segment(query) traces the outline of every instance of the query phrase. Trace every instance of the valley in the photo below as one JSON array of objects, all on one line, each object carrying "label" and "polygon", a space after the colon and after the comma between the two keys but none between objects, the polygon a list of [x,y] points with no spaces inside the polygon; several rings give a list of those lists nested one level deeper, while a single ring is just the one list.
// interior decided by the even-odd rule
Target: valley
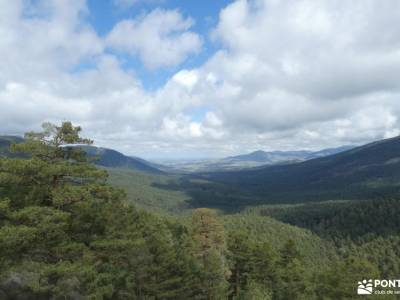
[{"label": "valley", "polygon": [[246,154],[211,160],[198,160],[182,162],[176,161],[162,161],[158,167],[168,172],[183,173],[213,172],[224,171],[229,171],[260,167],[268,165],[283,164],[290,164],[335,154],[354,148],[354,146],[341,146],[341,147],[326,149],[315,151],[297,150],[299,151],[272,151],[268,152],[260,150]]},{"label": "valley", "polygon": [[[151,241],[153,235],[146,226],[163,223],[161,231],[178,239],[196,239],[187,235],[193,230],[193,218],[199,213],[221,224],[227,244],[227,254],[218,253],[235,265],[230,267],[233,273],[225,283],[234,288],[240,285],[250,296],[249,277],[256,286],[253,290],[277,299],[288,299],[283,286],[290,283],[293,288],[304,285],[293,294],[295,298],[307,295],[307,299],[320,299],[319,289],[323,289],[327,299],[347,299],[354,291],[354,287],[348,279],[366,275],[392,277],[397,275],[400,269],[400,243],[398,215],[400,211],[399,200],[400,180],[400,138],[379,141],[362,146],[322,155],[299,161],[288,161],[237,170],[209,169],[205,172],[175,172],[166,172],[168,168],[136,157],[129,157],[114,150],[89,146],[64,146],[62,151],[85,152],[93,172],[107,172],[106,182],[113,188],[121,189],[122,195],[109,191],[110,197],[125,198],[128,206],[118,208],[121,215],[130,210],[130,205],[134,205],[136,212],[123,222],[132,222],[142,228],[146,240]],[[24,147],[26,140],[14,137],[1,137],[0,141],[3,164],[0,174],[7,178],[6,164],[32,162],[36,154],[22,155],[8,147]],[[266,274],[250,262],[254,259],[264,259]],[[293,260],[289,265],[281,265],[287,250]],[[247,268],[252,275],[242,275],[237,283],[235,278]],[[117,208],[114,204],[104,211],[105,217]],[[185,251],[181,240],[173,251]],[[337,298],[337,284],[342,285],[341,297]],[[6,233],[0,230],[0,239],[5,243]],[[107,221],[111,226],[117,226],[117,219]],[[9,206],[3,199],[0,212]],[[338,272],[345,273],[343,280],[336,277]],[[7,287],[4,282],[0,287],[0,294]],[[3,180],[3,196],[8,189]],[[16,210],[14,219],[23,213]],[[143,225],[136,224],[134,220],[141,220]],[[126,251],[124,246],[116,252]],[[253,295],[249,299],[261,299]],[[258,285],[265,281],[268,285]]]},{"label": "valley", "polygon": [[101,0],[0,0],[0,300],[398,300],[400,294],[400,0],[313,1],[309,0]]}]

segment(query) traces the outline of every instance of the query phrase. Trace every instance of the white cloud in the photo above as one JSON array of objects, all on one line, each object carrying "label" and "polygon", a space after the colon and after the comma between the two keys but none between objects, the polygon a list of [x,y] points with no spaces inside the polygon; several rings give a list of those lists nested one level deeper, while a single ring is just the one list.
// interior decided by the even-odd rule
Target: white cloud
[{"label": "white cloud", "polygon": [[[344,144],[361,143],[398,134],[400,127],[400,2],[393,0],[320,1],[302,0],[293,1],[259,0],[249,1],[239,0],[227,6],[220,14],[219,22],[213,33],[213,39],[222,47],[203,65],[194,70],[180,69],[157,91],[146,91],[133,71],[122,68],[122,62],[104,47],[112,47],[139,57],[150,68],[176,66],[201,48],[201,37],[192,31],[193,20],[184,17],[177,11],[157,10],[133,19],[120,21],[105,39],[99,36],[87,22],[88,8],[84,0],[20,1],[0,1],[0,133],[18,133],[37,128],[44,121],[57,121],[69,119],[82,125],[86,133],[102,145],[116,148],[129,154],[142,155],[227,155],[258,149],[285,149],[320,148]],[[205,109],[204,114],[195,117],[192,112]],[[88,63],[94,67],[79,69],[83,63]]]},{"label": "white cloud", "polygon": [[184,61],[188,55],[200,52],[202,44],[199,35],[189,30],[193,24],[193,20],[189,18],[185,18],[176,10],[166,10],[156,9],[151,12],[135,19],[129,20],[124,20],[115,25],[115,26],[107,38],[107,45],[110,47],[119,51],[126,52],[132,55],[138,55],[143,62],[147,67],[152,69],[177,65]]},{"label": "white cloud", "polygon": [[172,80],[173,80],[179,84],[190,89],[196,84],[198,80],[198,76],[196,71],[181,70],[173,76]]},{"label": "white cloud", "polygon": [[[85,59],[89,59],[103,52],[102,42],[95,33],[85,22],[83,16],[88,12],[84,1],[40,1],[34,6],[26,7],[22,5],[25,1],[17,0],[0,2],[0,12],[4,12],[6,16],[0,15],[0,34],[0,55],[1,59],[0,66],[3,70],[0,74],[0,83],[11,80],[45,78],[60,69],[67,69]],[[31,15],[24,19],[24,12],[30,8]]]},{"label": "white cloud", "polygon": [[[256,136],[265,138],[265,145],[273,144],[273,149],[286,144],[284,140],[290,138],[289,148],[300,148],[304,137],[308,137],[306,147],[323,147],[329,144],[366,141],[380,138],[399,131],[398,115],[400,106],[400,100],[400,84],[397,79],[400,75],[400,2],[388,1],[384,4],[379,1],[285,1],[260,0],[256,1],[238,0],[221,11],[219,23],[213,33],[213,38],[222,42],[224,49],[216,53],[201,70],[203,78],[198,81],[208,82],[209,86],[203,97],[216,111],[228,130],[232,132],[247,134],[247,140],[256,140]],[[351,124],[347,131],[337,124],[337,120],[348,120]],[[391,119],[384,126],[376,118]],[[338,130],[346,133],[340,135],[336,134]],[[277,137],[273,132],[279,132]],[[371,114],[375,109],[376,115]]]},{"label": "white cloud", "polygon": [[393,75],[400,73],[400,61],[399,42],[400,30],[398,24],[400,5],[399,1],[388,1],[383,4],[379,1],[317,1],[304,0],[300,1],[251,1],[239,0],[221,12],[220,21],[214,35],[220,39],[229,51],[229,59],[234,62],[247,63],[251,65],[240,66],[235,63],[238,68],[247,68],[242,72],[237,72],[239,79],[248,78],[248,69],[257,69],[258,81],[254,76],[248,79],[255,84],[280,88],[296,93],[306,94],[311,97],[336,98],[389,88],[398,89],[400,84]]}]

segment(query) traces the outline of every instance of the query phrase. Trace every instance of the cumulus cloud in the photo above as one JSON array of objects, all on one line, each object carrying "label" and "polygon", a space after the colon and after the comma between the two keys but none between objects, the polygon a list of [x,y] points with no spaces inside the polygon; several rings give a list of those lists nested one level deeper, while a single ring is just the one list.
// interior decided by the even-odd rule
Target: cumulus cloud
[{"label": "cumulus cloud", "polygon": [[[400,16],[400,3],[396,1],[381,2],[377,1],[280,1],[264,0],[254,1],[238,0],[221,11],[219,22],[212,35],[214,39],[222,43],[223,48],[202,67],[203,81],[212,74],[214,81],[210,88],[214,99],[213,104],[227,128],[245,133],[261,133],[279,131],[285,139],[285,132],[292,132],[293,144],[297,142],[296,137],[306,132],[313,132],[312,137],[320,137],[321,146],[328,144],[322,137],[327,136],[337,143],[345,141],[364,141],[397,133],[399,126],[396,113],[400,105],[393,100],[400,96],[398,77],[400,73],[400,27],[396,26]],[[341,128],[339,120],[348,120],[350,131]],[[310,148],[318,146],[317,140],[308,138]],[[375,118],[389,118],[391,122],[382,124]],[[375,110],[377,114],[374,119],[371,112]],[[318,129],[321,124],[329,124]]]},{"label": "cumulus cloud", "polygon": [[[115,55],[107,54],[104,47],[105,41],[85,22],[88,11],[85,1],[59,1],[61,0],[29,2],[22,1],[0,2],[0,33],[2,37],[0,41],[0,103],[0,132],[6,134],[20,134],[28,130],[37,129],[43,121],[71,120],[80,124],[85,128],[88,135],[92,136],[100,144],[115,147],[128,153],[145,153],[157,143],[161,144],[179,132],[188,133],[187,138],[198,136],[200,132],[182,112],[190,106],[191,100],[185,90],[181,91],[182,83],[172,79],[164,88],[154,92],[148,92],[144,90],[140,81],[131,71],[124,69]],[[173,120],[179,127],[164,128],[165,120]],[[89,62],[90,68],[79,68]],[[187,120],[187,124],[181,120]]]},{"label": "cumulus cloud", "polygon": [[192,18],[185,18],[176,10],[167,10],[155,9],[155,10],[136,19],[130,20],[123,20],[116,25],[107,37],[107,45],[112,48],[133,55],[138,55],[143,62],[147,67],[152,69],[178,65],[189,55],[200,51],[202,43],[199,35],[189,30],[193,24]]},{"label": "cumulus cloud", "polygon": [[396,26],[399,15],[400,3],[395,1],[389,1],[384,4],[378,1],[353,1],[344,3],[340,1],[312,1],[308,0],[296,1],[250,1],[240,0],[229,6],[221,12],[220,21],[214,35],[222,40],[229,51],[230,55],[260,64],[259,69],[264,70],[264,83],[313,97],[336,98],[383,89],[398,89],[399,84],[392,75],[399,73],[399,42],[400,28]]},{"label": "cumulus cloud", "polygon": [[82,125],[88,135],[94,138],[99,145],[114,147],[129,154],[159,156],[204,155],[219,156],[259,149],[314,149],[345,144],[362,143],[398,134],[400,110],[400,3],[394,0],[316,1],[237,0],[221,11],[218,23],[211,35],[219,49],[202,65],[195,69],[181,69],[171,76],[162,87],[154,91],[147,91],[133,70],[126,70],[114,50],[137,57],[150,69],[175,66],[202,49],[202,37],[191,30],[194,20],[183,17],[179,11],[157,9],[132,19],[120,20],[106,37],[100,37],[86,20],[90,12],[84,0],[0,1],[0,133],[21,133],[32,128],[37,129],[41,122],[69,119]]}]

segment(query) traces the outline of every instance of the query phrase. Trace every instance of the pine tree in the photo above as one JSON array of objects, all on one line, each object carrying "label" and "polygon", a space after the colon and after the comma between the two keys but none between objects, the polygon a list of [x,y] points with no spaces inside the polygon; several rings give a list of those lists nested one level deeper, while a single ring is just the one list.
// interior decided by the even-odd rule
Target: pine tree
[{"label": "pine tree", "polygon": [[11,159],[0,159],[0,214],[5,217],[0,222],[0,262],[3,278],[0,278],[0,287],[8,282],[12,287],[2,289],[14,293],[16,298],[20,293],[28,293],[30,298],[41,297],[78,297],[83,295],[101,297],[111,296],[113,292],[112,284],[105,279],[105,275],[92,262],[94,256],[92,244],[106,235],[106,224],[110,222],[110,212],[121,204],[123,194],[106,184],[107,173],[95,167],[87,160],[83,151],[73,144],[90,144],[91,141],[80,137],[81,128],[73,126],[70,122],[64,122],[59,126],[47,123],[43,125],[43,132],[30,132],[25,135],[25,142],[11,146],[11,151],[19,155]]},{"label": "pine tree", "polygon": [[230,234],[228,240],[229,258],[231,262],[231,276],[229,279],[231,287],[231,293],[230,297],[239,297],[242,291],[242,290],[246,290],[252,268],[251,260],[252,256],[252,243],[245,231],[235,231]]},{"label": "pine tree", "polygon": [[[348,257],[341,261],[335,261],[331,266],[317,274],[317,278],[315,278],[317,289],[317,294],[320,298],[335,299],[353,299],[357,293],[357,283],[364,279],[380,278],[380,273],[376,266],[366,260],[353,257]],[[385,299],[384,295],[379,298]],[[391,299],[390,295],[388,299]]]},{"label": "pine tree", "polygon": [[[139,211],[124,201],[125,193],[106,184],[107,173],[91,164],[81,149],[73,145],[92,142],[79,136],[81,129],[65,121],[61,126],[45,124],[43,132],[26,134],[26,142],[11,147],[13,151],[22,155],[9,159],[0,159],[0,298],[53,299],[186,299],[199,296],[202,292],[202,271],[192,253],[188,231],[173,225],[148,213]],[[220,260],[224,247],[224,237],[216,234],[212,242],[218,246],[217,256],[210,255],[204,260],[213,266],[218,264],[214,259]],[[205,269],[212,270],[211,265]]]},{"label": "pine tree", "polygon": [[290,238],[283,247],[280,254],[281,254],[280,258],[277,263],[277,275],[275,276],[274,291],[274,299],[311,299],[311,291],[306,291],[307,287],[306,280],[307,276],[302,263],[302,259],[294,241]]},{"label": "pine tree", "polygon": [[209,209],[202,208],[194,210],[192,217],[192,236],[194,244],[193,254],[199,264],[202,271],[201,284],[201,288],[205,299],[214,300],[224,299],[227,294],[228,283],[227,280],[230,276],[230,272],[227,265],[226,254],[227,253],[224,229],[221,223],[219,223],[214,212]]},{"label": "pine tree", "polygon": [[266,289],[272,291],[273,284],[276,280],[277,273],[276,269],[277,255],[271,248],[269,244],[265,242],[257,242],[254,243],[250,257],[251,265],[251,279],[258,283]]}]

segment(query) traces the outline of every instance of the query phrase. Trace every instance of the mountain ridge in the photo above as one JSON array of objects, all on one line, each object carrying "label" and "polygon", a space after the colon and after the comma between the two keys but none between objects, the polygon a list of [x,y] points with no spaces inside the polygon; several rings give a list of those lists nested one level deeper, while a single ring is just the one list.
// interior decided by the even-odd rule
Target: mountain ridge
[{"label": "mountain ridge", "polygon": [[227,157],[225,158],[206,161],[194,162],[176,163],[168,164],[164,167],[160,167],[167,172],[185,172],[189,173],[206,172],[210,171],[214,172],[258,168],[269,165],[282,164],[289,164],[296,163],[314,158],[326,156],[334,154],[354,148],[356,146],[342,146],[335,148],[329,148],[316,151],[301,150],[285,151],[268,151],[258,150],[250,153]]},{"label": "mountain ridge", "polygon": [[[298,150],[284,151],[280,150],[276,151],[267,151],[259,150],[255,151],[245,154],[235,156],[231,156],[224,159],[225,160],[249,160],[258,161],[262,162],[267,161],[277,162],[276,159],[277,158],[282,161],[293,159],[310,159],[334,154],[349,150],[355,147],[351,145],[345,145],[340,147],[332,148],[328,148],[320,150],[315,151],[307,150]],[[275,158],[275,161],[272,160]]]},{"label": "mountain ridge", "polygon": [[97,157],[97,159],[93,162],[97,165],[105,167],[120,168],[132,169],[151,173],[160,174],[164,172],[155,167],[153,167],[151,163],[143,159],[124,155],[120,152],[112,149],[100,147],[92,146],[78,146],[81,148],[89,155],[87,156]]},{"label": "mountain ridge", "polygon": [[[150,173],[159,174],[163,173],[163,172],[144,159],[127,156],[115,150],[107,148],[100,147],[89,145],[76,145],[72,147],[78,147],[82,148],[86,153],[87,151],[88,156],[95,157],[94,163],[99,166],[117,168],[123,168],[136,170]],[[13,143],[17,143],[25,141],[22,137],[14,136],[0,136],[0,157],[12,157],[16,156],[9,151],[9,146]]]},{"label": "mountain ridge", "polygon": [[395,137],[388,139],[377,141],[342,152],[333,155],[317,158],[294,164],[286,165],[275,165],[246,170],[205,173],[201,175],[205,178],[231,186],[236,186],[240,184],[241,189],[264,199],[268,202],[291,201],[289,202],[337,199],[362,199],[382,197],[387,194],[400,195],[400,185],[396,182],[400,182],[400,137]]}]

